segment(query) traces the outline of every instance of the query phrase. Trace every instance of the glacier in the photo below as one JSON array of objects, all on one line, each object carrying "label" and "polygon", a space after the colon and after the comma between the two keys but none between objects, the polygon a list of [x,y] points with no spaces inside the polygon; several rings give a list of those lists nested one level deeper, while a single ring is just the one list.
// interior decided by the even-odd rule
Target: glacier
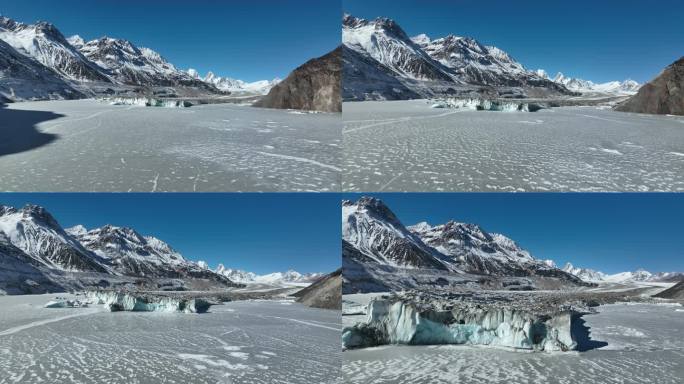
[{"label": "glacier", "polygon": [[564,351],[575,350],[578,346],[571,333],[572,320],[577,313],[569,309],[562,309],[549,314],[535,314],[530,311],[503,307],[455,307],[449,310],[421,310],[411,303],[399,300],[375,298],[368,304],[366,321],[343,329],[342,342],[345,349],[363,348],[389,344],[422,345],[453,344],[484,345],[536,351]]},{"label": "glacier", "polygon": [[460,99],[452,98],[437,100],[433,105],[432,103],[431,108],[446,108],[461,109],[483,111],[519,112],[536,112],[547,107],[537,103],[528,103],[509,101],[502,101],[474,98]]},{"label": "glacier", "polygon": [[105,102],[107,102],[111,105],[133,105],[151,107],[180,108],[192,107],[192,103],[185,100],[167,99],[143,97],[139,97],[127,98],[119,97],[117,98],[107,98],[101,99]]},{"label": "glacier", "polygon": [[125,292],[109,291],[91,291],[87,293],[87,297],[97,304],[102,304],[112,312],[124,311],[143,312],[172,312],[195,313],[203,313],[207,312],[212,303],[205,299],[201,298],[180,298],[165,296],[158,296],[146,294],[138,294]]}]

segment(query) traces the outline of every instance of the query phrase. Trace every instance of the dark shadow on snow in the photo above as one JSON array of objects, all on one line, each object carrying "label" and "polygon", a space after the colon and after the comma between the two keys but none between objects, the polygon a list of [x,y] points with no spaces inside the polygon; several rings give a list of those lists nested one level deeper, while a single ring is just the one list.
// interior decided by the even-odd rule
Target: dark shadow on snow
[{"label": "dark shadow on snow", "polygon": [[58,135],[50,134],[41,132],[35,127],[39,123],[64,117],[63,115],[45,111],[28,111],[7,109],[5,105],[0,102],[0,157],[6,155],[18,153],[34,149],[50,143],[58,139]]},{"label": "dark shadow on snow", "polygon": [[608,345],[608,343],[603,341],[592,340],[590,336],[591,331],[589,327],[585,325],[586,321],[580,315],[573,319],[571,327],[571,332],[574,339],[577,343],[577,351],[583,352],[604,347]]}]

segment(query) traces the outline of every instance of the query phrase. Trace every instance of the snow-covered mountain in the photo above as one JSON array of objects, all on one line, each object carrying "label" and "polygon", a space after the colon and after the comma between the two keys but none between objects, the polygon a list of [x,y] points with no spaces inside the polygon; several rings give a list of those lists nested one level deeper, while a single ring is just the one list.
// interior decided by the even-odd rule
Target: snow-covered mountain
[{"label": "snow-covered mountain", "polygon": [[212,91],[214,87],[194,78],[184,71],[180,70],[163,58],[160,54],[149,48],[139,47],[127,40],[104,37],[83,43],[75,37],[71,41],[78,41],[79,49],[87,58],[102,68],[106,69],[111,76],[119,82],[130,85],[153,86],[180,86],[197,87]]},{"label": "snow-covered mountain", "polygon": [[210,272],[195,263],[184,259],[182,255],[172,248],[166,243],[152,236],[143,236],[131,228],[119,227],[108,225],[87,231],[81,225],[66,230],[87,249],[106,261],[115,271],[121,274],[148,277],[157,277],[210,276]]},{"label": "snow-covered mountain", "polygon": [[439,260],[439,253],[424,243],[418,236],[407,229],[384,203],[378,199],[369,197],[363,197],[356,202],[342,201],[342,239],[358,250],[369,262],[405,268],[429,268],[443,270],[447,269],[446,265]]},{"label": "snow-covered mountain", "polygon": [[576,276],[585,281],[602,281],[607,277],[604,273],[590,269],[584,268],[579,268],[574,266],[570,263],[566,263],[563,269],[566,272]]},{"label": "snow-covered mountain", "polygon": [[42,64],[54,70],[67,79],[81,81],[112,82],[102,69],[87,59],[73,46],[67,40],[55,26],[46,22],[41,22],[31,25],[20,23],[6,17],[0,16],[0,39],[11,45],[19,52],[36,60]]},{"label": "snow-covered mountain", "polygon": [[82,93],[75,89],[62,78],[59,74],[30,57],[22,54],[4,41],[0,40],[0,102],[3,99],[15,101],[38,99],[72,99],[84,97]]},{"label": "snow-covered mountain", "polygon": [[[451,94],[457,92],[454,88],[463,88],[471,92],[482,86],[497,87],[516,87],[523,90],[543,89],[542,93],[571,94],[566,88],[527,69],[504,51],[496,47],[483,45],[475,39],[451,35],[433,40],[424,34],[410,38],[394,20],[383,18],[368,20],[345,15],[343,21],[343,43],[347,49],[344,59],[345,83],[345,100],[413,98],[415,93],[423,97],[439,94]],[[400,86],[387,89],[387,82],[399,82]],[[371,85],[367,84],[369,79],[375,80]],[[511,90],[501,90],[507,94]],[[363,68],[368,74],[358,69]]]},{"label": "snow-covered mountain", "polygon": [[652,273],[643,269],[638,269],[635,271],[622,272],[610,275],[602,272],[589,269],[576,267],[567,262],[563,270],[578,277],[584,281],[597,282],[623,283],[638,282],[674,282],[684,280],[684,272],[666,272]]},{"label": "snow-covered mountain", "polygon": [[553,79],[553,81],[564,86],[573,91],[584,93],[601,93],[619,95],[633,95],[640,89],[641,85],[636,81],[629,79],[622,81],[613,81],[605,83],[594,83],[594,82],[577,78],[567,77],[562,73],[559,72]]},{"label": "snow-covered mountain", "polygon": [[51,214],[41,207],[33,205],[27,205],[21,209],[5,206],[0,206],[0,233],[4,234],[7,241],[33,259],[40,265],[50,269],[69,271],[84,271],[106,273],[112,272],[102,260],[87,249],[63,229]]},{"label": "snow-covered mountain", "polygon": [[233,281],[246,284],[250,284],[257,283],[274,285],[301,284],[310,284],[325,275],[321,273],[312,273],[302,274],[293,270],[289,270],[285,272],[278,272],[262,275],[258,275],[252,272],[242,271],[244,270],[226,268],[223,264],[219,264],[213,272],[220,274],[229,278]]},{"label": "snow-covered mountain", "polygon": [[[65,273],[76,274],[85,274],[91,282],[114,280],[123,281],[127,278],[144,279],[172,278],[177,279],[195,279],[219,286],[235,286],[235,283],[225,276],[214,272],[186,259],[166,243],[152,236],[143,236],[132,229],[113,226],[109,225],[91,230],[79,225],[65,230],[49,212],[40,206],[28,205],[20,209],[0,205],[0,248],[2,252],[0,264],[10,265],[14,271],[24,271],[28,274],[42,276],[46,281],[55,286],[65,282],[69,285],[69,277]],[[82,286],[89,283],[77,280],[71,285]]]},{"label": "snow-covered mountain", "polygon": [[208,72],[203,78],[195,69],[188,69],[187,72],[191,77],[213,85],[220,90],[230,92],[234,94],[257,95],[265,95],[276,85],[282,80],[277,78],[271,80],[262,80],[254,82],[247,82],[240,80],[227,77],[216,76],[213,72]]},{"label": "snow-covered mountain", "polygon": [[342,232],[343,244],[354,249],[344,252],[354,258],[354,262],[363,264],[384,265],[392,267],[441,270],[459,274],[463,273],[496,276],[538,276],[551,277],[574,283],[581,282],[577,278],[560,270],[547,260],[539,260],[534,258],[511,239],[501,234],[491,234],[474,224],[459,223],[452,221],[442,225],[432,226],[424,222],[406,228],[390,209],[381,201],[375,198],[363,197],[356,202],[344,201],[342,207]]},{"label": "snow-covered mountain", "polygon": [[[170,87],[162,92],[171,95],[180,94],[216,94],[223,93],[212,84],[194,78],[167,61],[158,53],[148,48],[138,47],[129,41],[105,37],[85,42],[78,34],[67,38],[52,24],[45,22],[25,24],[0,15],[0,98],[11,100],[82,98],[103,92],[109,95],[116,90],[123,93],[148,93],[160,87]],[[256,89],[264,84],[251,84]]]}]

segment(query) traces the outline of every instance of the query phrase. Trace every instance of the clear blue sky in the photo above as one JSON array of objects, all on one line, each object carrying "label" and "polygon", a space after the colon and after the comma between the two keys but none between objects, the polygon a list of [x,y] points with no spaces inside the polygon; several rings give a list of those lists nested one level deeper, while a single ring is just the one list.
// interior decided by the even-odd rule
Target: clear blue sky
[{"label": "clear blue sky", "polygon": [[410,36],[425,33],[434,38],[451,34],[474,37],[486,45],[494,45],[506,51],[530,69],[544,68],[553,76],[559,71],[571,76],[601,82],[630,78],[642,82],[652,79],[665,67],[684,55],[684,0],[583,0],[561,1],[535,0],[448,0],[343,0],[344,11],[368,19],[382,16],[395,19]]},{"label": "clear blue sky", "polygon": [[312,58],[323,55],[340,44],[341,5],[339,1],[318,0],[141,0],[94,1],[90,0],[11,0],[0,2],[0,14],[27,23],[43,20],[54,23],[66,37],[77,33],[87,40],[107,36],[127,39],[140,46],[146,46],[157,51],[180,69],[195,68],[203,74],[210,70],[221,76],[228,76],[250,81],[285,77],[290,71]]},{"label": "clear blue sky", "polygon": [[[425,220],[433,225],[445,223],[452,219],[459,222],[476,223],[489,232],[501,233],[513,239],[539,259],[553,259],[561,267],[567,262],[609,273],[615,273],[643,268],[653,272],[684,271],[684,248],[682,244],[682,236],[684,212],[684,194],[629,194],[527,193],[521,194],[455,193],[451,194],[368,194],[382,199],[406,226]],[[346,199],[355,200],[361,195],[346,194]]]},{"label": "clear blue sky", "polygon": [[168,243],[188,259],[207,261],[213,268],[220,262],[231,268],[237,268],[261,274],[292,269],[302,272],[332,272],[340,267],[340,196],[336,194],[85,194],[15,194],[0,194],[0,204],[21,207],[28,202],[46,207],[64,228],[80,224],[90,229],[107,224],[130,227],[145,235],[153,235]]}]

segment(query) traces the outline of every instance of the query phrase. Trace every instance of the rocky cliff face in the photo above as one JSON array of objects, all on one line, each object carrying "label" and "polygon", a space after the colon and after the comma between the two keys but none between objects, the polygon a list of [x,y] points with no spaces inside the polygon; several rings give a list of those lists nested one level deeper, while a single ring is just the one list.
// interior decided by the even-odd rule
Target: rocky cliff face
[{"label": "rocky cliff face", "polygon": [[292,109],[331,112],[341,112],[341,99],[342,49],[339,47],[333,51],[319,58],[313,59],[294,70],[287,78],[277,85],[261,100],[254,104],[257,107],[283,109]]},{"label": "rocky cliff face", "polygon": [[657,114],[663,114],[684,115],[684,56],[666,68],[660,75],[650,82],[641,87],[638,93],[623,103],[617,106],[615,110],[626,112]]}]

